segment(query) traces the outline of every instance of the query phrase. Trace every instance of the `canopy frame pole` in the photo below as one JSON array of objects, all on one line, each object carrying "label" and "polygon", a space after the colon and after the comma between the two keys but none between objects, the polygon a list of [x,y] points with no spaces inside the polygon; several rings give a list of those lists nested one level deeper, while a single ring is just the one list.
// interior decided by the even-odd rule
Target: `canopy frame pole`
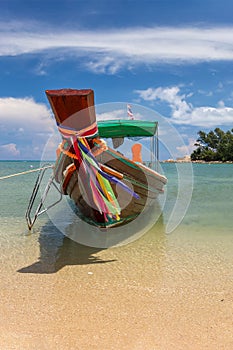
[{"label": "canopy frame pole", "polygon": [[156,149],[156,171],[158,171],[159,159],[159,145],[158,130],[158,125],[157,123],[156,135],[155,133],[156,141],[155,147]]}]

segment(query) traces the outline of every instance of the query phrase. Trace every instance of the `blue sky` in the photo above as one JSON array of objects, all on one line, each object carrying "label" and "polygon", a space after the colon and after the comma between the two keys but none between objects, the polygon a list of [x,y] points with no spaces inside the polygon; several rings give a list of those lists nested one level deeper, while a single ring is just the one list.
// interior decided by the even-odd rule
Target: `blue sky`
[{"label": "blue sky", "polygon": [[[178,132],[187,146],[187,150],[178,142],[174,154],[180,157],[179,151],[191,152],[198,130],[209,130],[218,127],[230,130],[233,126],[233,3],[228,0],[217,1],[213,0],[197,0],[111,1],[74,1],[0,0],[1,11],[0,20],[0,159],[40,159],[45,144],[55,125],[44,91],[48,89],[71,88],[92,88],[95,92],[95,103],[99,105],[106,103],[122,102],[141,105],[150,108],[164,116]],[[160,155],[161,159],[168,157],[163,150]]]}]

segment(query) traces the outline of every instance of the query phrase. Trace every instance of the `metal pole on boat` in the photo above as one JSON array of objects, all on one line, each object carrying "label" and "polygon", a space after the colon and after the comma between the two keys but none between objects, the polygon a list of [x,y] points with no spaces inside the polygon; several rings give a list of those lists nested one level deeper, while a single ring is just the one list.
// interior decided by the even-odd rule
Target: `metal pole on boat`
[{"label": "metal pole on boat", "polygon": [[158,131],[158,124],[157,122],[156,137],[156,147],[155,145],[156,149],[156,170],[158,171],[159,155],[159,146]]},{"label": "metal pole on boat", "polygon": [[154,155],[154,141],[153,143],[154,136],[152,136],[150,142],[151,143],[150,146],[150,164],[151,164],[150,166],[153,170]]}]

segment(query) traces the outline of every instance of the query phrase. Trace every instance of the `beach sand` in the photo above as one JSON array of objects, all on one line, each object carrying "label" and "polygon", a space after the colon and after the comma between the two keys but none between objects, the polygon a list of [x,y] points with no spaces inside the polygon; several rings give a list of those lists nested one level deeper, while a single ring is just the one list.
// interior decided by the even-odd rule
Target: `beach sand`
[{"label": "beach sand", "polygon": [[230,232],[224,232],[224,240],[220,231],[204,236],[201,231],[182,226],[170,235],[166,235],[158,225],[138,240],[126,246],[102,250],[84,247],[59,234],[41,237],[35,233],[29,236],[19,236],[14,245],[6,242],[2,245],[0,280],[0,350],[15,349],[19,350],[90,349],[150,350],[195,349],[222,349],[233,350],[233,273],[232,268],[233,244]]}]

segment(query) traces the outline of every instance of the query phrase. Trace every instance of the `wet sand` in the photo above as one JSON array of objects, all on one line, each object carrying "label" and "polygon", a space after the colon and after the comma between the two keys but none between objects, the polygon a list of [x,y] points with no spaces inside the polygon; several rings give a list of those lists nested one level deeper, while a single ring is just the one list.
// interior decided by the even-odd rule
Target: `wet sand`
[{"label": "wet sand", "polygon": [[181,227],[170,235],[165,235],[158,226],[140,239],[126,246],[103,250],[84,247],[60,235],[44,235],[18,236],[15,243],[2,241],[1,251],[0,290],[0,350],[16,349],[20,350],[88,349],[154,350],[193,349],[197,350],[208,349],[233,349],[233,242],[230,232],[218,233],[203,235],[201,231],[187,231],[187,227]]}]

